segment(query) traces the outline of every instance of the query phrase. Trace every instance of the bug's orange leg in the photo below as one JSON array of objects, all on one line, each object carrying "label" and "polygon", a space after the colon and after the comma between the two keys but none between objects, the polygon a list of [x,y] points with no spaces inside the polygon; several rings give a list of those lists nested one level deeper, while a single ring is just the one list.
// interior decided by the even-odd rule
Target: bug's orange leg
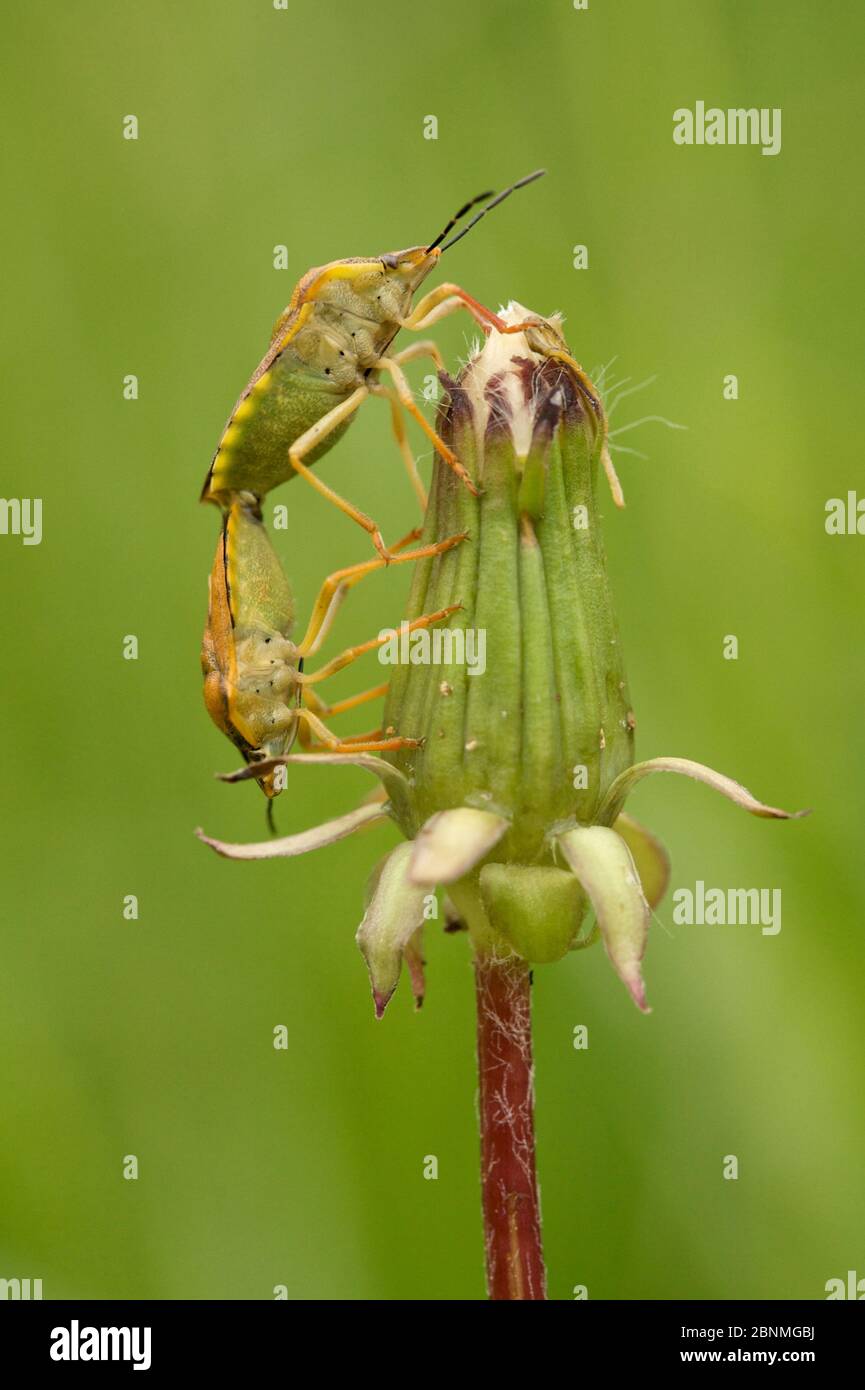
[{"label": "bug's orange leg", "polygon": [[395,553],[403,549],[408,545],[422,536],[422,527],[416,527],[395,543],[390,549]]},{"label": "bug's orange leg", "polygon": [[316,599],[304,638],[295,649],[298,657],[307,657],[314,654],[322,645],[338,610],[349,589],[367,575],[381,569],[387,564],[409,563],[446,552],[467,538],[465,532],[410,551],[403,549],[420,536],[419,530],[414,530],[391,547],[391,560],[378,559],[360,563],[335,572],[326,578]]},{"label": "bug's orange leg", "polygon": [[[314,673],[303,672],[298,675],[298,682],[302,688],[325,679],[366,653],[379,647],[389,640],[389,633],[348,649],[330,661],[324,666]],[[410,632],[431,625],[442,620],[461,608],[462,604],[455,604],[431,614],[425,615],[408,624],[404,630]]]},{"label": "bug's orange leg", "polygon": [[422,297],[407,318],[400,321],[401,327],[417,331],[424,331],[443,318],[460,309],[468,311],[476,323],[488,334],[493,327],[501,334],[512,334],[524,331],[528,327],[537,326],[538,320],[532,319],[516,324],[507,324],[496,314],[471,296],[458,285],[446,282]]},{"label": "bug's orange leg", "polygon": [[386,394],[390,402],[392,429],[399,447],[408,476],[420,504],[422,512],[425,512],[428,500],[427,493],[418,471],[417,464],[408,439],[400,401],[395,392],[382,387],[376,394]]},{"label": "bug's orange leg", "polygon": [[289,450],[289,460],[295,471],[323,496],[363,528],[369,534],[376,549],[385,562],[390,562],[392,554],[385,545],[383,537],[376,523],[363,512],[338,494],[325,483],[303,462],[303,458],[315,449],[322,440],[354,413],[370,393],[368,386],[360,386],[347,399],[328,412],[292,444]]},{"label": "bug's orange leg", "polygon": [[[427,505],[427,494],[418,472],[416,463],[408,441],[401,412],[402,403],[397,393],[382,387],[377,394],[387,394],[391,404],[392,426],[410,479],[424,512]],[[431,338],[412,344],[391,356],[389,360],[399,365],[427,356],[434,361],[437,371],[444,370],[444,360],[436,343]]]},{"label": "bug's orange leg", "polygon": [[443,357],[435,341],[431,339],[424,339],[413,343],[391,355],[391,360],[402,365],[418,358],[427,356],[433,359],[438,370],[443,370],[445,365]]},{"label": "bug's orange leg", "polygon": [[588,399],[591,405],[597,408],[600,407],[600,394],[581,365],[568,353],[556,350],[549,350],[544,353],[546,357],[563,362],[568,365],[577,377],[579,386]]},{"label": "bug's orange leg", "polygon": [[[349,744],[355,747],[360,743],[364,744],[370,740],[381,740],[383,735],[383,731],[380,727],[365,733],[349,735],[344,736],[342,740],[343,744]],[[420,740],[409,741],[415,745],[420,744]]]},{"label": "bug's orange leg", "polygon": [[425,296],[418,304],[409,319],[403,321],[401,326],[416,331],[425,331],[453,313],[462,310],[468,311],[477,325],[487,334],[492,326],[486,318],[476,314],[461,296],[448,294],[442,301],[427,309],[417,322],[412,322],[418,309],[423,308],[424,302],[430,296]]},{"label": "bug's orange leg", "polygon": [[[393,358],[381,357],[374,364],[376,370],[386,370],[391,376],[401,405],[416,420],[433,444],[436,450],[445,462],[473,495],[478,496],[478,490],[467,471],[456,456],[426,419],[414,400],[411,388],[400,366]],[[375,393],[380,393],[382,389],[374,386],[370,389]]]},{"label": "bug's orange leg", "polygon": [[380,734],[380,730],[373,731],[373,735],[361,735],[351,739],[341,739],[334,735],[320,719],[307,709],[301,709],[297,712],[300,723],[299,741],[303,747],[314,750],[316,746],[311,742],[310,734],[314,734],[320,740],[320,744],[333,752],[362,752],[395,751],[400,749],[420,746],[423,741],[399,736],[385,739],[374,736]]},{"label": "bug's orange leg", "polygon": [[493,326],[501,331],[504,326],[503,321],[494,313],[481,304],[455,283],[445,282],[423,295],[406,318],[401,321],[401,327],[421,332],[443,317],[459,309],[468,311],[477,324],[488,333]]},{"label": "bug's orange leg", "polygon": [[319,697],[314,690],[310,689],[304,692],[304,697],[308,708],[316,715],[327,718],[354,708],[386,694],[388,690],[389,682],[384,683],[350,697],[328,704]]},{"label": "bug's orange leg", "polygon": [[610,488],[614,504],[621,509],[625,506],[624,493],[610,455],[607,439],[608,425],[606,416],[602,408],[598,391],[580,364],[569,354],[559,351],[551,351],[547,355],[552,358],[566,363],[576,375],[580,387],[592,406],[599,412],[603,431],[603,441],[601,453],[601,460]]}]

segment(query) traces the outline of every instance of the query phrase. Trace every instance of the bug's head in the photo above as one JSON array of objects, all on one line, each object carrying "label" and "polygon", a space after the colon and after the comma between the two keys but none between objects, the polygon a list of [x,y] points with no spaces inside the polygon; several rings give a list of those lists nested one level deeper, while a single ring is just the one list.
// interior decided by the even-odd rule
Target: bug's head
[{"label": "bug's head", "polygon": [[[285,789],[284,768],[271,768],[254,778],[268,799],[269,809],[273,799]],[[277,780],[277,772],[284,774]]]},{"label": "bug's head", "polygon": [[394,287],[401,289],[411,298],[415,292],[437,264],[441,254],[440,247],[430,248],[418,246],[384,254],[380,258],[385,274]]},{"label": "bug's head", "polygon": [[[386,291],[378,296],[381,301],[386,298],[393,318],[397,320],[408,313],[415,292],[438,263],[442,253],[462,237],[488,212],[507,198],[513,192],[540,177],[544,171],[539,170],[516,182],[497,195],[489,191],[480,194],[462,206],[448,221],[439,233],[430,243],[383,254],[379,259],[385,277]],[[478,204],[484,205],[459,233],[449,236],[455,226]]]},{"label": "bug's head", "polygon": [[[268,817],[272,816],[272,800],[285,790],[287,769],[284,760],[291,752],[297,738],[299,726],[297,716],[282,721],[278,730],[264,740],[259,748],[253,751],[246,772],[255,779],[268,800]],[[289,702],[293,705],[300,706],[300,686],[296,686]],[[299,669],[303,669],[303,660],[299,659]]]},{"label": "bug's head", "polygon": [[[380,352],[410,313],[414,294],[439,261],[442,253],[464,236],[479,220],[516,190],[540,178],[544,170],[538,170],[518,181],[496,195],[486,192],[470,200],[451,217],[440,232],[430,243],[384,253],[377,257],[355,257],[339,260],[322,267],[313,268],[298,284],[288,312],[295,310],[302,302],[313,301],[345,314],[352,314],[380,326],[376,347]],[[479,203],[484,204],[458,233],[451,237],[452,229]],[[274,332],[280,332],[281,319]]]}]

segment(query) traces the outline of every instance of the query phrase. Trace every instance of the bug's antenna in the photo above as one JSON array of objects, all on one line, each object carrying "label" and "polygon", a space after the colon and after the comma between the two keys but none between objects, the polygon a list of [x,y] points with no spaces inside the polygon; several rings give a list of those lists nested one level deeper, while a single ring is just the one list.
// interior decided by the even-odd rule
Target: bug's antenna
[{"label": "bug's antenna", "polygon": [[267,802],[266,813],[267,824],[271,835],[276,835],[277,831],[274,814],[273,798],[268,798]]},{"label": "bug's antenna", "polygon": [[489,190],[469,200],[458,212],[453,215],[439,234],[425,249],[427,253],[436,248],[445,238],[452,229],[472,207],[486,199],[493,197],[494,191]]},{"label": "bug's antenna", "polygon": [[[487,213],[506,199],[515,191],[533,182],[541,177],[546,173],[546,169],[539,169],[517,181],[495,196],[475,215],[461,231],[441,246],[442,253],[453,246],[473,228]],[[484,194],[473,200],[450,222],[441,235],[427,250],[431,250],[442,241],[449,231],[467,210],[490,195]]]}]

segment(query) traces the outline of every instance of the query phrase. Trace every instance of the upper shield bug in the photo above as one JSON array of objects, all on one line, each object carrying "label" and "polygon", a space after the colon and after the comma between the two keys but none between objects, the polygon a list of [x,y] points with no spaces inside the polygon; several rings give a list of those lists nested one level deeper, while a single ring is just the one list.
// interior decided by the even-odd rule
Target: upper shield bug
[{"label": "upper shield bug", "polygon": [[[456,309],[466,309],[483,329],[515,332],[458,285],[446,282],[426,294],[412,307],[415,292],[438,263],[442,253],[464,236],[478,221],[513,192],[542,176],[539,169],[495,195],[484,193],[466,203],[431,243],[369,258],[350,258],[309,270],[296,286],[289,304],[275,325],[269,348],[234,407],[212,461],[201,497],[229,509],[234,493],[249,492],[259,499],[296,472],[368,532],[378,552],[385,561],[392,557],[375,522],[313,474],[310,466],[336,442],[363,401],[372,393],[390,401],[394,428],[409,474],[423,503],[425,498],[403,426],[402,410],[414,417],[442,457],[471,491],[476,491],[466,470],[419,410],[403,371],[405,363],[426,355],[443,368],[440,352],[432,340],[421,340],[392,355],[388,349],[401,328],[423,331]],[[463,229],[448,239],[453,228],[475,206],[484,204]],[[390,385],[380,382],[382,372],[390,377]]]}]

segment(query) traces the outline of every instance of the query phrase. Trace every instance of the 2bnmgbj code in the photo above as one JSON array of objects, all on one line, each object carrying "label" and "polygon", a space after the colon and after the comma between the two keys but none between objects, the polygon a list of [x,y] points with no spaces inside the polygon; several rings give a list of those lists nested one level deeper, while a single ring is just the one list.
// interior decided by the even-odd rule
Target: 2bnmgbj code
[{"label": "2bnmgbj code", "polygon": [[[752,1327],[750,1334],[751,1338],[771,1338],[776,1339],[791,1338],[814,1339],[815,1330],[813,1326],[765,1326],[761,1327]],[[745,1335],[741,1330],[739,1335]]]},{"label": "2bnmgbj code", "polygon": [[813,1339],[815,1334],[814,1326],[752,1326],[749,1333],[747,1328],[739,1326],[730,1326],[726,1329],[722,1328],[691,1328],[682,1326],[681,1331],[682,1338],[695,1338],[713,1341],[726,1337],[735,1340],[741,1340],[749,1337],[755,1339],[767,1338],[778,1339],[788,1338]]}]

